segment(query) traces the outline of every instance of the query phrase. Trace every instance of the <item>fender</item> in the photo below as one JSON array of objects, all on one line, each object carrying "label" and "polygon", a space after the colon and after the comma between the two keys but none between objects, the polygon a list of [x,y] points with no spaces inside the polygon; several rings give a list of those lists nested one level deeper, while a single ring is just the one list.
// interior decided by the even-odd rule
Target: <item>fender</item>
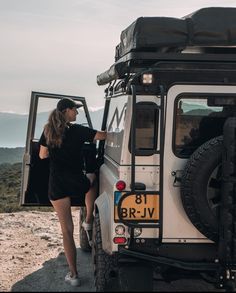
[{"label": "fender", "polygon": [[111,254],[112,252],[112,241],[111,237],[112,233],[112,227],[113,219],[112,221],[113,213],[113,206],[111,200],[111,196],[110,196],[105,192],[104,192],[96,199],[95,204],[95,211],[98,211],[99,215],[101,228],[102,244],[103,249],[106,253]]}]

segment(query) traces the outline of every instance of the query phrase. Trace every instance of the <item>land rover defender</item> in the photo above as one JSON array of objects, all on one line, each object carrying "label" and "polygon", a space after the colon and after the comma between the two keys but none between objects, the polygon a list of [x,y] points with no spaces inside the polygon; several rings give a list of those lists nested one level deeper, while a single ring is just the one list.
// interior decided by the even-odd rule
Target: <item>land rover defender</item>
[{"label": "land rover defender", "polygon": [[100,143],[98,157],[103,160],[99,172],[99,195],[95,203],[94,240],[93,254],[96,289],[105,292],[116,281],[121,291],[152,290],[153,276],[159,273],[164,280],[172,280],[189,276],[198,276],[212,282],[219,288],[234,289],[236,257],[235,218],[236,148],[235,144],[236,84],[236,24],[236,8],[203,8],[181,19],[162,17],[140,17],[121,33],[121,38],[115,52],[115,62],[108,70],[97,77],[97,85],[106,85],[105,107],[102,128],[108,130],[108,138],[105,144]]}]

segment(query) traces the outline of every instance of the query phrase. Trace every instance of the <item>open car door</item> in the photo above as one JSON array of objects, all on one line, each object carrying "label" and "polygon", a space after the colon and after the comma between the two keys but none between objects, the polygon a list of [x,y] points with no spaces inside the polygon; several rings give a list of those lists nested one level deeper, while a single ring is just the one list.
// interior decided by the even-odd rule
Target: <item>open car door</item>
[{"label": "open car door", "polygon": [[[47,121],[50,113],[56,107],[58,100],[67,97],[69,97],[76,101],[81,103],[84,107],[79,108],[76,123],[92,128],[92,125],[86,102],[84,97],[63,95],[38,92],[32,92],[30,106],[25,151],[23,159],[21,187],[21,205],[34,206],[52,206],[48,198],[49,160],[49,158],[41,160],[39,157],[39,144],[38,142],[43,130],[43,128]],[[72,199],[72,205],[77,205],[82,206],[85,204],[79,199]],[[92,151],[96,153],[96,145],[92,144]],[[95,157],[97,154],[91,154]]]}]

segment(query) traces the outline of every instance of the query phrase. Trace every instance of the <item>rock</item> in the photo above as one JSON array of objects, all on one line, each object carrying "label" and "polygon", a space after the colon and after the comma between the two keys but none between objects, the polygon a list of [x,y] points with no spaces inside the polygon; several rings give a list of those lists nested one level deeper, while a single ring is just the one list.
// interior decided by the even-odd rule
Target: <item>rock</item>
[{"label": "rock", "polygon": [[46,240],[50,240],[52,238],[47,235],[43,235],[39,238]]}]

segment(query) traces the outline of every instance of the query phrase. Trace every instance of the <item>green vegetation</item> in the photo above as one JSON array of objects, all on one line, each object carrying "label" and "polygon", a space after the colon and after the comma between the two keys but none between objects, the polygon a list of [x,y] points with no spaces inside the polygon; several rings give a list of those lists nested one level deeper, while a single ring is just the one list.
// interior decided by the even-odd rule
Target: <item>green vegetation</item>
[{"label": "green vegetation", "polygon": [[6,163],[4,164],[0,164],[0,213],[14,212],[18,211],[27,210],[35,210],[48,211],[52,211],[52,208],[48,207],[26,207],[20,206],[20,199],[21,177],[21,171],[22,165],[21,163],[17,163],[13,164]]},{"label": "green vegetation", "polygon": [[7,163],[13,164],[15,163],[22,162],[23,155],[24,151],[24,148],[22,147],[10,148],[4,147],[0,147],[0,164]]}]

